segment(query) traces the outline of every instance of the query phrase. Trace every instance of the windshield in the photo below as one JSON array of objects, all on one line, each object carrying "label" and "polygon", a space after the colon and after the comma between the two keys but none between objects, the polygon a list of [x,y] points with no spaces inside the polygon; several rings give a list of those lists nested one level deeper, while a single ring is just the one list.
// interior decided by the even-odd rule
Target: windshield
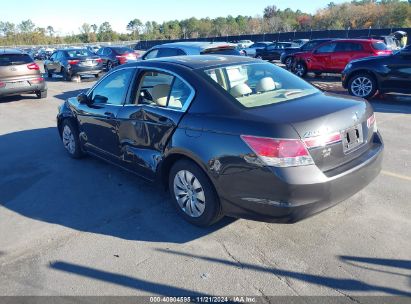
[{"label": "windshield", "polygon": [[372,47],[376,50],[388,50],[387,46],[384,42],[378,41],[379,42],[374,42],[372,43]]},{"label": "windshield", "polygon": [[205,70],[206,75],[218,84],[240,103],[243,107],[251,108],[289,101],[297,98],[314,94],[320,91],[303,80],[287,71],[272,64],[268,63],[251,63],[253,64],[233,65]]},{"label": "windshield", "polygon": [[133,51],[129,48],[123,47],[125,48],[112,48],[116,51],[115,52],[121,55],[128,53],[132,53]]}]

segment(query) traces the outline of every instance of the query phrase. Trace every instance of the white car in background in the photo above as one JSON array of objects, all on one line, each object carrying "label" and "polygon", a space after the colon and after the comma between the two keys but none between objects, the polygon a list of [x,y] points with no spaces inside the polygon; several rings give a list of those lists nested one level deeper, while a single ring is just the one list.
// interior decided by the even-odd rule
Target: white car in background
[{"label": "white car in background", "polygon": [[239,40],[237,43],[238,47],[240,48],[244,48],[244,49],[249,47],[254,44],[254,42],[250,40]]},{"label": "white car in background", "polygon": [[243,52],[245,56],[253,57],[253,59],[256,55],[256,49],[263,49],[268,45],[273,43],[271,42],[257,42],[248,47],[243,49]]}]

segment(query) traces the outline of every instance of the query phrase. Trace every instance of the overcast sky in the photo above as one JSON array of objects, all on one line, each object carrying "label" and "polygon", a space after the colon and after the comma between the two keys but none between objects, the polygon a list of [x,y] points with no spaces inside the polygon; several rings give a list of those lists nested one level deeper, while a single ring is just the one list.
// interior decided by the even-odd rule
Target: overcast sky
[{"label": "overcast sky", "polygon": [[[275,4],[280,10],[289,7],[294,10],[299,9],[304,12],[313,13],[318,9],[326,6],[332,0],[317,0],[313,1],[305,0],[204,0],[147,0],[143,1],[133,0],[104,1],[88,0],[71,0],[67,1],[51,0],[34,1],[30,0],[1,1],[0,21],[9,21],[17,24],[24,20],[31,19],[37,26],[44,27],[50,25],[61,34],[72,33],[79,33],[79,28],[84,22],[99,25],[105,21],[109,21],[115,31],[126,32],[126,24],[136,17],[144,22],[153,20],[159,22],[170,20],[178,20],[193,17],[199,18],[206,17],[212,18],[230,15],[234,16],[241,15],[253,16],[262,14],[264,7]],[[345,1],[333,0],[334,4]]]}]

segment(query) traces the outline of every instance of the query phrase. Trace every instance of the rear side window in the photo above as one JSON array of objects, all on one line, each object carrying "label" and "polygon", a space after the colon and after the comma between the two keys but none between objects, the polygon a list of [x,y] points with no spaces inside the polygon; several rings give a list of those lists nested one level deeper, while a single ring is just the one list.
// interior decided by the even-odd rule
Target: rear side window
[{"label": "rear side window", "polygon": [[387,45],[385,43],[381,42],[374,42],[373,41],[372,46],[375,50],[388,50]]},{"label": "rear side window", "polygon": [[177,77],[165,73],[154,71],[147,71],[142,75],[139,86],[137,95],[138,97],[137,104],[148,104],[154,106],[162,107],[180,110],[185,108],[191,97],[194,93],[192,89],[182,80]]},{"label": "rear side window", "polygon": [[170,57],[182,55],[186,55],[185,54],[182,50],[175,48],[161,48],[161,50],[160,48],[156,57],[158,58],[161,57]]},{"label": "rear side window", "polygon": [[363,46],[359,43],[347,42],[338,42],[335,51],[338,52],[344,52],[359,51],[363,50]]},{"label": "rear side window", "polygon": [[27,54],[3,54],[1,55],[0,56],[0,66],[20,65],[21,64],[32,63],[33,61],[33,59]]}]

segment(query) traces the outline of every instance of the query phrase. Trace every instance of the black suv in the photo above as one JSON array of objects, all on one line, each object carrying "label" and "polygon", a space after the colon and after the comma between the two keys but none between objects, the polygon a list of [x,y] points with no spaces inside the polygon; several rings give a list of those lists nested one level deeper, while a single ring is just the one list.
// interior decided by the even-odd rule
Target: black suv
[{"label": "black suv", "polygon": [[411,45],[389,56],[381,56],[369,57],[352,61],[347,65],[342,73],[342,86],[347,89],[351,95],[364,98],[370,98],[375,95],[377,90],[381,93],[391,92],[406,93],[411,93]]},{"label": "black suv", "polygon": [[102,59],[98,56],[92,53],[86,49],[65,49],[63,50],[58,50],[53,53],[48,60],[47,59],[44,63],[45,74],[49,77],[52,77],[52,74],[58,74],[63,76],[64,80],[70,81],[73,76],[89,75],[93,75],[98,78],[103,69]]}]

